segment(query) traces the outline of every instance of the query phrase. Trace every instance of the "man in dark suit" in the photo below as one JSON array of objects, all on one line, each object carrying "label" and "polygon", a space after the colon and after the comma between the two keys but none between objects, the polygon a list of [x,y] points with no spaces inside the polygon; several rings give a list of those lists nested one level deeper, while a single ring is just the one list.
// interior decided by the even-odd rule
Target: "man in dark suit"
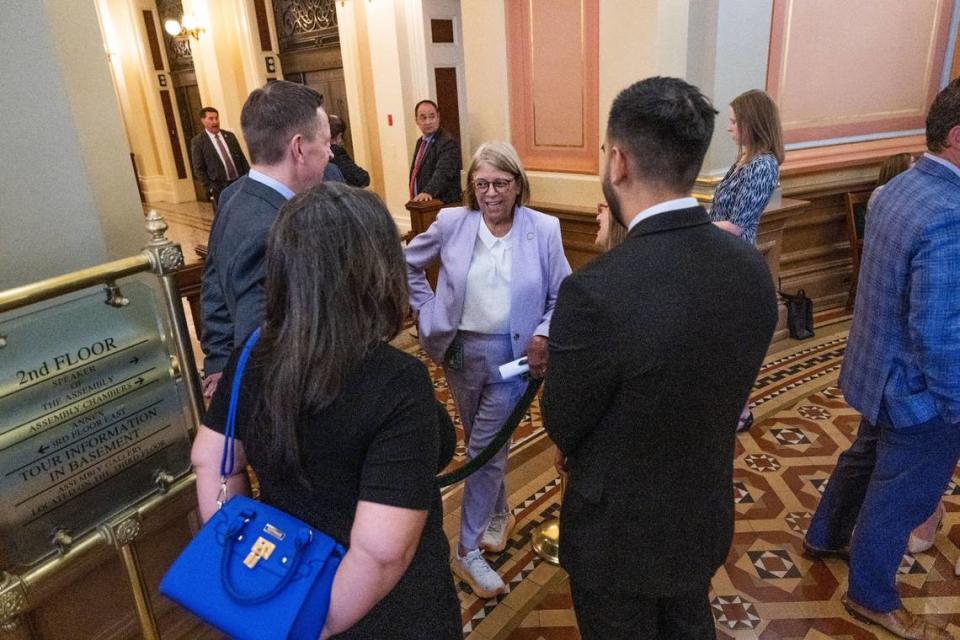
[{"label": "man in dark suit", "polygon": [[911,530],[935,511],[960,458],[960,185],[960,80],[955,80],[935,98],[926,120],[927,153],[910,169],[887,183],[870,208],[854,313],[839,383],[849,404],[863,414],[855,442],[840,457],[806,535],[805,551],[815,557],[849,554],[849,586],[842,602],[854,616],[879,624],[899,637],[933,639],[954,637],[903,608],[895,581]]},{"label": "man in dark suit", "polygon": [[409,178],[410,199],[414,201],[428,201],[434,199],[447,203],[455,203],[461,201],[460,173],[462,166],[459,143],[440,127],[440,117],[437,104],[430,100],[421,100],[415,107],[416,122],[423,135],[417,140],[410,169]]},{"label": "man in dark suit", "polygon": [[561,286],[551,326],[548,372],[542,404],[546,429],[558,447],[557,466],[570,475],[561,515],[560,563],[570,574],[574,609],[585,640],[714,639],[715,633],[708,597],[710,578],[723,562],[732,540],[734,518],[732,479],[736,424],[771,338],[777,318],[775,292],[767,266],[758,250],[717,228],[690,193],[712,135],[716,111],[698,89],[679,79],[658,77],[641,81],[624,90],[614,101],[608,121],[602,187],[614,219],[629,229],[625,242],[572,274]]},{"label": "man in dark suit", "polygon": [[243,106],[240,123],[254,163],[247,174],[226,193],[211,230],[201,292],[202,327],[201,345],[205,355],[204,395],[211,396],[229,355],[264,318],[264,256],[268,232],[280,207],[296,194],[321,182],[331,156],[329,125],[320,94],[306,86],[278,80],[253,91]]},{"label": "man in dark suit", "polygon": [[220,129],[218,110],[211,107],[204,107],[200,112],[201,121],[205,130],[195,136],[191,141],[191,155],[194,177],[204,184],[216,210],[220,194],[228,185],[247,173],[249,166],[237,139],[232,132]]}]

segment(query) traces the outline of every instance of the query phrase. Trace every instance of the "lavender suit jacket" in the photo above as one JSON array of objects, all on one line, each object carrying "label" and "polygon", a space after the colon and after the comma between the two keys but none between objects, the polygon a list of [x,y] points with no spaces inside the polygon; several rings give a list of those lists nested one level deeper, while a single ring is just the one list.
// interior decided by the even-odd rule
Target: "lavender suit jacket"
[{"label": "lavender suit jacket", "polygon": [[[457,332],[463,312],[467,277],[481,220],[481,213],[464,207],[441,209],[435,222],[423,233],[416,236],[405,249],[412,308],[419,313],[419,328],[421,345],[434,362],[441,363]],[[513,225],[510,329],[514,357],[519,359],[534,335],[548,336],[550,321],[561,282],[572,271],[562,249],[559,219],[522,206],[515,209]],[[440,257],[440,267],[436,293],[431,289],[424,270]]]}]

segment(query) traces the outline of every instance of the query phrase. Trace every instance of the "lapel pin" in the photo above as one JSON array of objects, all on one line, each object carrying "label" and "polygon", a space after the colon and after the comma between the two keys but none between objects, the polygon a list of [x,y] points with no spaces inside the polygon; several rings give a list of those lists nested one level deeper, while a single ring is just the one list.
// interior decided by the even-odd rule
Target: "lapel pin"
[{"label": "lapel pin", "polygon": [[528,232],[527,237],[528,240],[532,240],[534,239],[534,235],[532,232]]}]

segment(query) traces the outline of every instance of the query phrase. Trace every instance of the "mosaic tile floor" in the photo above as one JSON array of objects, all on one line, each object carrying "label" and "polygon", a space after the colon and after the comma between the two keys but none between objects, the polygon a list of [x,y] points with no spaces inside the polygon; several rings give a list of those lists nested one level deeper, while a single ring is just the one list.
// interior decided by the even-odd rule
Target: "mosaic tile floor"
[{"label": "mosaic tile floor", "polygon": [[[838,455],[852,441],[860,416],[845,403],[836,383],[846,338],[845,325],[837,325],[805,343],[794,343],[767,357],[750,399],[758,422],[750,433],[739,436],[736,452],[734,496],[737,520],[733,544],[726,562],[713,579],[711,598],[719,638],[752,639],[883,639],[893,637],[876,627],[856,622],[847,615],[839,600],[846,583],[846,565],[839,561],[810,561],[802,555],[801,540]],[[565,572],[540,560],[530,549],[529,534],[539,523],[557,514],[560,496],[559,483],[551,465],[552,448],[541,427],[536,401],[512,444],[508,485],[518,525],[506,551],[490,560],[509,584],[509,592],[489,601],[478,600],[464,583],[458,584],[466,639],[570,640],[579,639]],[[960,579],[953,576],[953,566],[960,552],[960,475],[946,492],[947,517],[933,550],[913,557],[905,556],[898,581],[907,607],[960,634]],[[454,486],[444,491],[445,529],[455,544],[462,487]],[[439,397],[454,411],[439,370],[427,361],[435,378]]]}]

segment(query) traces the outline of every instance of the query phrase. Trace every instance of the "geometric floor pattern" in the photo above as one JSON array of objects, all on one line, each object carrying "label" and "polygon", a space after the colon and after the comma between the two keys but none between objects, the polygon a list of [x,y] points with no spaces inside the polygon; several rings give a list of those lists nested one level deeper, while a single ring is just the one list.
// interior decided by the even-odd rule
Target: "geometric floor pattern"
[{"label": "geometric floor pattern", "polygon": [[[767,357],[750,398],[758,421],[750,432],[739,436],[735,453],[733,498],[737,517],[734,538],[728,559],[712,580],[711,602],[718,638],[823,640],[831,637],[855,640],[892,638],[881,629],[852,620],[839,602],[846,585],[846,565],[840,560],[812,561],[802,555],[802,539],[837,457],[852,441],[860,416],[847,405],[835,384],[846,338],[845,330]],[[579,638],[565,573],[541,560],[529,549],[530,530],[559,511],[559,482],[550,465],[551,449],[539,422],[539,411],[535,402],[524,431],[513,442],[508,483],[518,525],[505,553],[488,558],[509,584],[510,592],[488,602],[476,598],[465,584],[458,584],[466,639],[508,638],[512,640],[574,640]],[[960,475],[945,492],[947,515],[934,547],[926,553],[904,557],[898,579],[905,606],[960,635],[960,580],[952,571],[960,550]],[[454,485],[444,496],[446,532],[455,545],[460,491]]]},{"label": "geometric floor pattern", "polygon": [[[846,585],[847,568],[843,560],[811,561],[802,555],[802,539],[823,487],[822,479],[828,477],[838,452],[846,448],[859,416],[845,404],[835,386],[822,392],[813,394],[795,408],[780,412],[758,424],[750,434],[740,436],[735,471],[736,531],[728,559],[712,580],[711,602],[719,638],[802,639],[848,638],[857,639],[893,637],[877,628],[852,620],[839,602]],[[949,488],[945,496],[948,514],[935,546],[925,553],[904,557],[897,582],[907,607],[960,635],[960,578],[955,577],[953,568],[960,551],[960,500]],[[570,606],[562,588],[536,606],[533,617],[502,637],[546,640],[579,638],[572,615],[563,620],[553,610],[548,617],[546,607]],[[782,441],[773,431],[789,428],[802,432],[809,442]],[[746,460],[762,452],[780,465],[755,468]],[[802,414],[814,408],[819,417],[812,419]],[[550,620],[562,620],[559,626],[544,623]]]},{"label": "geometric floor pattern", "polygon": [[[733,543],[727,561],[714,577],[710,596],[718,638],[811,640],[892,638],[885,631],[852,620],[839,602],[846,583],[846,566],[841,560],[810,561],[801,554],[801,541],[838,455],[850,443],[860,418],[845,402],[835,385],[846,341],[844,326],[817,327],[817,337],[801,342],[793,342],[765,359],[750,397],[756,423],[750,433],[738,436],[733,494],[737,518]],[[476,598],[465,583],[458,585],[465,639],[579,640],[566,574],[538,558],[529,547],[531,530],[557,514],[561,497],[558,478],[552,467],[552,447],[543,431],[536,399],[518,428],[511,445],[507,486],[518,525],[504,553],[488,558],[508,584],[509,592],[489,602]],[[904,557],[897,581],[907,607],[948,628],[960,639],[960,580],[952,572],[960,550],[960,475],[945,491],[946,517],[933,549],[925,553]],[[192,245],[205,242],[211,216],[201,204],[194,206],[203,210],[165,211],[175,240],[183,244],[189,261],[193,261]],[[407,334],[394,342],[428,364],[438,398],[445,403],[463,440],[458,417],[441,372]],[[444,488],[444,527],[452,545],[456,543],[463,484]],[[462,444],[448,470],[461,466],[465,458]]]}]

